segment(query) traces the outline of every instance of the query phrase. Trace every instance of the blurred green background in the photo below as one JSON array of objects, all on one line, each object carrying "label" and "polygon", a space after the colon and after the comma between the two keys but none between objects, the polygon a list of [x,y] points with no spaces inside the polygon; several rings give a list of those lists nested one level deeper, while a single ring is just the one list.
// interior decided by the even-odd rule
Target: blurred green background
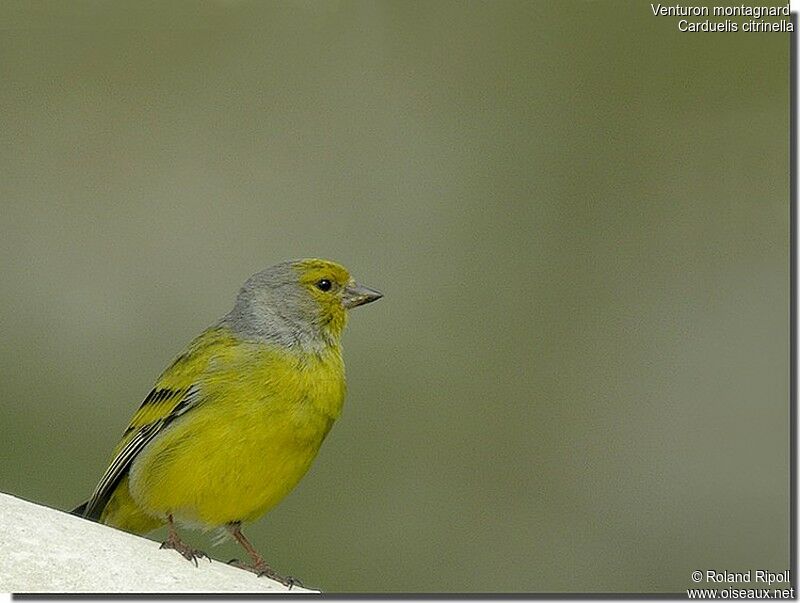
[{"label": "blurred green background", "polygon": [[[354,313],[344,342],[350,389],[345,411],[305,481],[274,511],[248,531],[275,567],[326,591],[680,591],[694,568],[786,570],[789,550],[788,433],[788,114],[788,34],[680,34],[674,18],[655,17],[645,2],[359,2],[3,2],[0,6],[0,220],[2,347],[0,358],[0,490],[66,510],[87,497],[105,468],[110,451],[154,379],[186,342],[229,309],[239,285],[253,272],[284,259],[314,255],[336,259],[387,297]],[[227,543],[210,552],[223,561],[239,554]]]}]

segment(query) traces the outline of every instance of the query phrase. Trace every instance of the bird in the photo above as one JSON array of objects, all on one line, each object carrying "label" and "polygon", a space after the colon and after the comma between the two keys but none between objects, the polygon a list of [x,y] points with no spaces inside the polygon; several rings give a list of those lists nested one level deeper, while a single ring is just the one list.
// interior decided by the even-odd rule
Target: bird
[{"label": "bird", "polygon": [[340,417],[346,390],[341,341],[350,309],[381,299],[381,292],[356,282],[344,266],[329,260],[310,258],[279,263],[252,275],[240,289],[231,310],[190,342],[156,380],[113,451],[109,465],[88,500],[71,513],[125,531],[142,535],[166,524],[169,533],[161,548],[174,549],[191,562],[207,555],[182,541],[176,526],[219,530],[235,539],[249,556],[251,563],[232,561],[235,565],[291,586],[299,582],[275,571],[242,532],[242,523],[257,520],[281,501],[306,474],[335,421]]}]

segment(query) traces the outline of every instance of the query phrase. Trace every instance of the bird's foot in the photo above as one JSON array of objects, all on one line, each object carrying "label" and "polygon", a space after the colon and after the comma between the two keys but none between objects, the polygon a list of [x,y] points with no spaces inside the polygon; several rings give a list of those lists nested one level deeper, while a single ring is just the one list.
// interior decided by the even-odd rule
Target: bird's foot
[{"label": "bird's foot", "polygon": [[197,558],[205,558],[211,561],[210,557],[204,552],[194,548],[184,542],[174,533],[170,533],[167,539],[161,544],[160,549],[171,549],[177,551],[186,559],[193,562],[197,568],[198,565]]},{"label": "bird's foot", "polygon": [[265,562],[261,561],[252,565],[243,563],[237,559],[231,559],[228,564],[250,572],[254,573],[259,577],[267,577],[280,583],[290,589],[294,586],[298,586],[302,587],[302,583],[299,579],[289,576],[285,577],[279,574]]}]

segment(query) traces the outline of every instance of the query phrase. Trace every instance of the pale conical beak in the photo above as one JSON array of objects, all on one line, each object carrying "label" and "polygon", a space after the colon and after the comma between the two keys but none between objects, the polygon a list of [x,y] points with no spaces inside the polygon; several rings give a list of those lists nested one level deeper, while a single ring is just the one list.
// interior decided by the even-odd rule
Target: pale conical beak
[{"label": "pale conical beak", "polygon": [[342,296],[342,304],[345,308],[349,309],[375,301],[381,298],[383,294],[372,288],[356,283],[345,285]]}]

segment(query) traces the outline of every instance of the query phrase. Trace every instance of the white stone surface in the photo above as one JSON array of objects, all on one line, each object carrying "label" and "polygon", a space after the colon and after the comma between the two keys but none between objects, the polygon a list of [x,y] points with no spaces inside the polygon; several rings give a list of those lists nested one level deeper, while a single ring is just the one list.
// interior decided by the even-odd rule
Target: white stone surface
[{"label": "white stone surface", "polygon": [[[159,549],[158,543],[5,494],[0,493],[0,592],[25,593],[142,593],[146,592],[177,593],[261,593],[265,592],[286,593],[288,589],[279,583],[230,566],[224,563],[199,558],[197,567],[174,551]],[[289,593],[315,592],[295,586]]]}]

